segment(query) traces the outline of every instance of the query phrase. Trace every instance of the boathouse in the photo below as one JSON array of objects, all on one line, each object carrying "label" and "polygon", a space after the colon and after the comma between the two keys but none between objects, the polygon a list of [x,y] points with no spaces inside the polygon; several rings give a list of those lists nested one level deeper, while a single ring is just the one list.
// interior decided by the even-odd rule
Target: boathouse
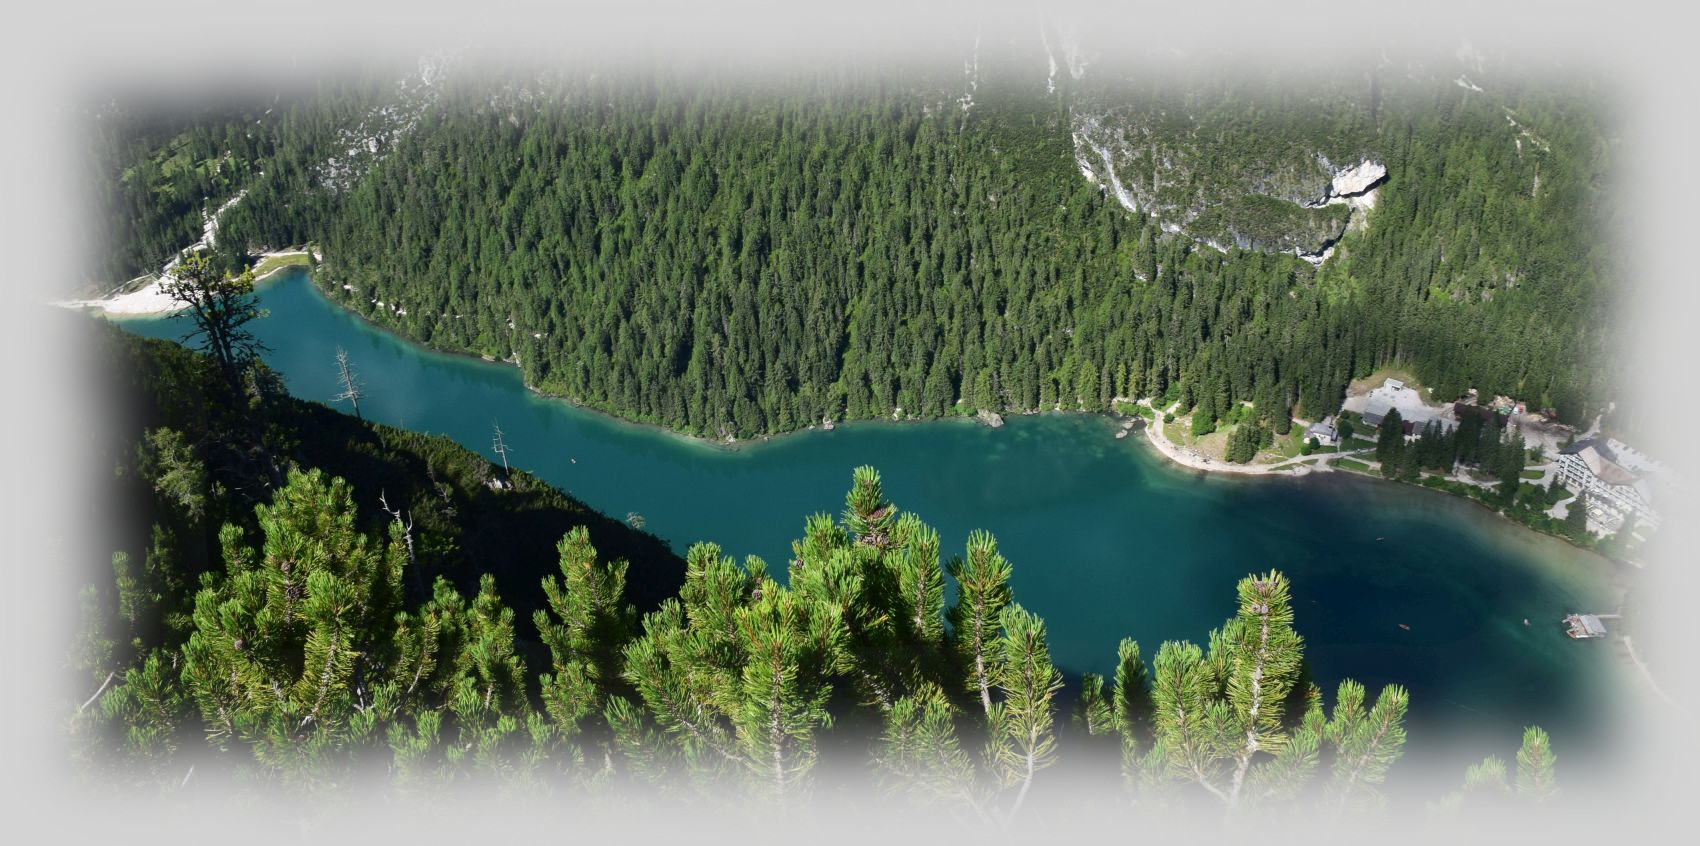
[{"label": "boathouse", "polygon": [[1567,626],[1567,633],[1570,637],[1579,639],[1603,637],[1608,633],[1598,616],[1591,614],[1571,614],[1562,620]]}]

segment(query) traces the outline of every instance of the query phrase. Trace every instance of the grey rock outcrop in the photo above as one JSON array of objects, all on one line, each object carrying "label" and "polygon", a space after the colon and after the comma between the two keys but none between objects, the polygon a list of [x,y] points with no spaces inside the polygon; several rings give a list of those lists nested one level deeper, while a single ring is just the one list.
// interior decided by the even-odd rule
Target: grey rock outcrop
[{"label": "grey rock outcrop", "polygon": [[1387,169],[1382,163],[1366,160],[1334,174],[1330,189],[1332,196],[1339,197],[1349,197],[1361,194],[1372,189],[1387,176]]}]

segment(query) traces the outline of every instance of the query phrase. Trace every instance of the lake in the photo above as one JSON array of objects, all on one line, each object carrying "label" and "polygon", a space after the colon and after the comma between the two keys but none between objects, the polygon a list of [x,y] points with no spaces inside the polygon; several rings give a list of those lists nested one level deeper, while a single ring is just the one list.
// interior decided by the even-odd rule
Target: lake
[{"label": "lake", "polygon": [[[713,540],[732,556],[759,555],[781,579],[793,540],[811,512],[840,513],[854,466],[870,463],[881,471],[889,499],[939,529],[945,555],[961,552],[970,529],[991,530],[1013,567],[1014,598],[1046,620],[1054,660],[1068,675],[1113,671],[1118,640],[1136,637],[1148,662],[1164,639],[1204,640],[1235,609],[1235,581],[1251,572],[1279,568],[1292,579],[1297,629],[1330,704],[1339,679],[1354,677],[1374,692],[1394,681],[1411,689],[1410,744],[1397,779],[1438,766],[1447,785],[1460,784],[1465,766],[1492,752],[1512,761],[1524,726],[1539,724],[1552,732],[1563,782],[1584,778],[1578,762],[1613,749],[1614,716],[1627,695],[1607,641],[1573,641],[1561,635],[1558,620],[1571,611],[1614,611],[1618,596],[1611,562],[1508,522],[1463,498],[1342,473],[1250,478],[1208,476],[1169,465],[1138,437],[1117,440],[1111,417],[1067,414],[1013,417],[999,430],[964,420],[917,423],[855,423],[726,448],[618,420],[529,392],[513,366],[426,351],[372,326],[328,301],[299,270],[259,286],[266,317],[250,324],[294,396],[329,403],[339,392],[334,351],[345,348],[366,390],[360,409],[368,419],[449,437],[492,458],[492,425],[500,423],[512,462],[618,519],[634,512],[681,553],[696,540]],[[184,322],[147,316],[115,321],[137,334],[177,339]],[[539,579],[556,567],[539,560]]]}]

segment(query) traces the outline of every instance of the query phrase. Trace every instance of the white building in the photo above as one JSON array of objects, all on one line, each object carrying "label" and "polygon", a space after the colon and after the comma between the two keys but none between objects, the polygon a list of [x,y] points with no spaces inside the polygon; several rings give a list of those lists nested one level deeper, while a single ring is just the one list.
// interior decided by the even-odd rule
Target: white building
[{"label": "white building", "polygon": [[1316,423],[1310,424],[1305,433],[1306,438],[1315,438],[1321,446],[1337,446],[1339,442],[1339,433],[1332,416]]},{"label": "white building", "polygon": [[1560,452],[1557,461],[1557,479],[1567,488],[1586,495],[1590,515],[1603,525],[1615,527],[1627,521],[1640,521],[1655,529],[1659,523],[1659,516],[1653,505],[1663,468],[1643,455],[1614,440],[1590,438],[1577,442]]}]

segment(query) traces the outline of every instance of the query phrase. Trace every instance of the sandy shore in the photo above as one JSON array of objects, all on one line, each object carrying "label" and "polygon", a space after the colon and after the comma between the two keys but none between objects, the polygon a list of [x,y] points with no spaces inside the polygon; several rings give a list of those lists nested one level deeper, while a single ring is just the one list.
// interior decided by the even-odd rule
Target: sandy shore
[{"label": "sandy shore", "polygon": [[[129,315],[168,314],[179,310],[181,306],[164,292],[163,286],[170,276],[160,276],[147,285],[134,291],[91,300],[69,300],[56,302],[52,304],[68,308],[91,308],[115,315]],[[307,254],[304,250],[288,250],[261,254],[256,261],[256,265],[272,258]],[[256,279],[256,281],[272,276],[289,266],[275,269]]]},{"label": "sandy shore", "polygon": [[171,313],[181,306],[163,292],[164,278],[157,278],[149,284],[138,290],[101,299],[57,301],[54,305],[69,308],[94,308],[109,314],[130,315]]}]

